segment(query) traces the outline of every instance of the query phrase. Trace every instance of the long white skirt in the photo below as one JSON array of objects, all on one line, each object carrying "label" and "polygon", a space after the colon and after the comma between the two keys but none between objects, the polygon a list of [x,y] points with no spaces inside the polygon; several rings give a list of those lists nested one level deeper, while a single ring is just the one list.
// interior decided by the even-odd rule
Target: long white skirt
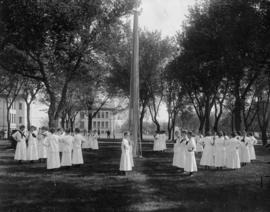
[{"label": "long white skirt", "polygon": [[60,166],[60,161],[59,152],[48,152],[47,155],[47,169],[52,169],[59,168]]},{"label": "long white skirt", "polygon": [[227,155],[226,156],[226,167],[229,168],[233,169],[237,169],[241,168],[239,154],[238,150],[233,150],[235,151],[228,151]]},{"label": "long white skirt", "polygon": [[15,153],[14,159],[17,160],[27,160],[27,151],[26,142],[24,141],[19,141],[21,142],[17,142]]},{"label": "long white skirt", "polygon": [[159,140],[154,140],[153,149],[153,151],[160,151],[161,150],[160,145],[160,144]]},{"label": "long white skirt", "polygon": [[130,171],[132,170],[132,166],[131,161],[130,154],[128,150],[127,150],[123,152],[122,151],[120,162],[120,171]]},{"label": "long white skirt", "polygon": [[185,164],[184,171],[189,172],[197,172],[197,166],[194,152],[186,152]]},{"label": "long white skirt", "polygon": [[215,152],[215,167],[225,167],[226,163],[226,152],[225,147],[219,148],[221,147],[218,147]]},{"label": "long white skirt", "polygon": [[180,147],[176,147],[174,154],[173,161],[173,166],[179,167],[180,168],[184,168],[185,164],[185,151],[184,149]]},{"label": "long white skirt", "polygon": [[97,150],[99,149],[98,140],[97,139],[93,139],[92,144],[92,149]]},{"label": "long white skirt", "polygon": [[28,143],[27,152],[27,159],[30,160],[37,160],[39,159],[38,150],[37,142],[33,141],[34,142]]},{"label": "long white skirt", "polygon": [[203,152],[203,150],[204,150],[202,145],[199,143],[196,144],[196,148],[195,152]]},{"label": "long white skirt", "polygon": [[76,149],[73,150],[72,159],[72,164],[83,164],[84,162],[83,160],[82,149],[80,148]]},{"label": "long white skirt", "polygon": [[256,160],[256,156],[254,147],[252,144],[251,146],[247,146],[249,147],[250,159],[251,160]]},{"label": "long white skirt", "polygon": [[61,166],[71,166],[72,164],[72,152],[63,152],[62,155],[61,162]]},{"label": "long white skirt", "polygon": [[47,147],[43,145],[43,141],[39,140],[38,143],[38,157],[42,159],[48,158],[47,157]]},{"label": "long white skirt", "polygon": [[212,146],[206,146],[204,149],[201,160],[200,161],[200,165],[207,166],[214,166],[215,162],[214,164],[214,151]]},{"label": "long white skirt", "polygon": [[240,162],[243,163],[250,163],[250,154],[248,146],[244,145],[246,144],[241,144],[240,148],[239,149],[240,151],[239,152]]},{"label": "long white skirt", "polygon": [[82,149],[88,149],[92,148],[92,139],[88,137],[85,137],[86,142],[83,142],[82,145]]}]

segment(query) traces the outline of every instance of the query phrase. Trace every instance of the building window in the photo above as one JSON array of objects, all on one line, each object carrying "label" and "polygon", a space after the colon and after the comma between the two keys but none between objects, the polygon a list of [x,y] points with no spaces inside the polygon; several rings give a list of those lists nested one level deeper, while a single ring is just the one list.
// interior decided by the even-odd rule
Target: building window
[{"label": "building window", "polygon": [[19,117],[19,124],[22,124],[22,117]]},{"label": "building window", "polygon": [[107,122],[105,122],[105,128],[108,129],[109,127],[109,123]]},{"label": "building window", "polygon": [[93,124],[93,128],[96,128],[96,122],[94,120]]},{"label": "building window", "polygon": [[101,128],[104,128],[104,122],[102,120],[101,124]]},{"label": "building window", "polygon": [[100,128],[100,122],[98,120],[97,125],[97,127]]},{"label": "building window", "polygon": [[108,120],[109,116],[109,112],[106,112],[106,117]]},{"label": "building window", "polygon": [[104,118],[104,112],[101,112],[101,118]]},{"label": "building window", "polygon": [[100,112],[97,113],[97,118],[100,118]]},{"label": "building window", "polygon": [[20,101],[19,106],[19,110],[22,110],[22,103]]},{"label": "building window", "polygon": [[80,119],[84,119],[84,112],[80,112]]},{"label": "building window", "polygon": [[82,120],[80,123],[80,128],[83,129],[84,129],[84,122]]}]

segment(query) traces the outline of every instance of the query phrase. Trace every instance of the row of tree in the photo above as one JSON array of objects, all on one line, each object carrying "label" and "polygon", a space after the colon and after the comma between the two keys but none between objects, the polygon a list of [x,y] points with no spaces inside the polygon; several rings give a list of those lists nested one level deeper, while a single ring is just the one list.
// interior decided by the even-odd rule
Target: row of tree
[{"label": "row of tree", "polygon": [[[62,126],[73,127],[75,117],[78,112],[83,109],[88,111],[89,122],[91,127],[91,119],[105,103],[108,98],[97,99],[97,93],[106,93],[104,84],[105,78],[108,74],[109,66],[110,51],[113,47],[113,42],[123,38],[118,37],[118,32],[123,23],[122,17],[130,14],[134,6],[135,0],[103,1],[90,1],[86,0],[76,1],[71,0],[59,1],[38,1],[4,0],[0,2],[0,23],[1,27],[0,34],[0,66],[1,74],[0,91],[5,97],[7,104],[8,114],[12,104],[19,94],[25,93],[28,106],[32,103],[38,91],[42,91],[43,100],[48,106],[49,127],[57,127],[58,121],[60,118]],[[94,106],[97,110],[94,114],[91,112]],[[10,119],[8,115],[8,130],[10,128]]]},{"label": "row of tree", "polygon": [[[270,20],[270,1],[262,0],[208,0],[196,5],[190,9],[189,15],[181,30],[177,35],[175,40],[164,38],[157,32],[140,31],[140,124],[142,132],[143,120],[147,110],[150,114],[153,122],[156,126],[156,130],[160,131],[160,125],[157,117],[161,103],[165,102],[168,110],[168,131],[170,136],[177,125],[187,124],[187,119],[193,117],[193,112],[198,116],[199,126],[197,130],[201,133],[206,133],[210,131],[226,130],[228,132],[245,130],[250,131],[261,130],[263,142],[267,142],[267,132],[269,128],[270,112],[269,98],[270,72],[269,68],[270,58]],[[117,51],[120,55],[112,61],[114,69],[111,71],[110,86],[113,92],[117,87],[121,96],[129,94],[130,42],[127,38],[119,44]],[[120,83],[119,79],[127,79]]]}]

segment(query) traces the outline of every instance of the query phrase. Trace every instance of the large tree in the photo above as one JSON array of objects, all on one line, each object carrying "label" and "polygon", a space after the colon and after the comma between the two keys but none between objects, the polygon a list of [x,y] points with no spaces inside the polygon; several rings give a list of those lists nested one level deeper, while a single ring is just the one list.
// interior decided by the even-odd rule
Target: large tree
[{"label": "large tree", "polygon": [[89,0],[75,1],[71,0],[65,1],[32,1],[6,0],[1,2],[1,12],[2,10],[1,22],[4,30],[1,34],[1,45],[2,49],[0,57],[0,65],[9,71],[34,79],[43,83],[49,98],[49,126],[55,126],[65,104],[69,85],[72,81],[74,76],[83,68],[84,64],[88,64],[94,61],[98,63],[105,54],[108,42],[103,42],[110,34],[110,26],[118,22],[120,17],[129,13],[132,9],[134,5],[134,0],[108,1],[87,1]]}]

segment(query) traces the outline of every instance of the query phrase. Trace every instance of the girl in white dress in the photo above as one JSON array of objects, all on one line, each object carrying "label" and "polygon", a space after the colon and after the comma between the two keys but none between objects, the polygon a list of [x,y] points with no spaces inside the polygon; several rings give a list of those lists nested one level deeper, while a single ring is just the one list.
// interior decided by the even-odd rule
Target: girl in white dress
[{"label": "girl in white dress", "polygon": [[203,150],[203,142],[202,144],[201,140],[203,137],[203,135],[201,134],[195,137],[196,144],[196,148],[195,152],[199,154],[200,154],[201,157]]},{"label": "girl in white dress", "polygon": [[64,132],[62,128],[58,128],[60,129],[57,129],[57,131],[55,135],[58,136],[59,140],[59,150],[60,160],[61,160],[63,149],[62,137],[64,136]]},{"label": "girl in white dress", "polygon": [[174,166],[178,167],[179,168],[183,168],[185,167],[185,163],[186,153],[185,155],[186,147],[186,141],[188,140],[187,133],[187,132],[183,130],[181,134],[182,134],[182,137],[179,137],[177,142],[178,144],[176,146],[176,153],[174,161]]},{"label": "girl in white dress", "polygon": [[38,136],[37,135],[38,145],[38,154],[40,161],[45,160],[47,157],[47,148],[48,147],[44,146],[44,142],[46,135],[44,134],[46,130],[47,131],[45,127],[41,127],[43,128],[39,129]]},{"label": "girl in white dress", "polygon": [[31,162],[32,163],[37,160],[39,159],[38,152],[37,136],[35,132],[33,132],[37,129],[33,126],[31,126],[30,129],[28,136],[28,140],[27,153],[27,160],[30,160]]},{"label": "girl in white dress", "polygon": [[59,138],[53,133],[55,133],[55,129],[53,128],[49,130],[51,131],[45,134],[47,134],[47,135],[44,141],[44,144],[47,148],[47,169],[55,169],[60,168],[60,164],[59,149]]},{"label": "girl in white dress", "polygon": [[240,141],[236,138],[236,134],[234,132],[231,139],[227,140],[228,144],[227,150],[226,161],[226,167],[232,169],[237,169],[241,168],[239,153]]},{"label": "girl in white dress", "polygon": [[80,129],[76,128],[75,130],[75,134],[73,142],[73,149],[72,160],[72,164],[77,165],[83,164],[84,163],[83,161],[82,148],[82,144],[86,142],[85,138],[80,134]]},{"label": "girl in white dress", "polygon": [[160,147],[160,134],[156,132],[156,135],[155,133],[154,138],[153,151],[160,151],[161,150]]},{"label": "girl in white dress", "polygon": [[240,158],[240,163],[244,166],[246,166],[247,163],[250,163],[250,154],[248,144],[249,142],[246,135],[246,132],[244,132],[244,134],[240,141],[241,141],[240,144],[241,144],[240,147],[240,153],[241,151]]},{"label": "girl in white dress", "polygon": [[82,149],[85,149],[90,150],[92,147],[92,139],[93,141],[92,137],[92,133],[90,130],[89,133],[84,136],[84,138],[85,142],[83,142],[82,147]]},{"label": "girl in white dress", "polygon": [[92,149],[94,150],[98,150],[99,149],[98,140],[99,137],[97,131],[95,130],[92,137],[93,141],[92,139]]},{"label": "girl in white dress", "polygon": [[192,176],[193,172],[197,172],[197,167],[195,155],[196,144],[195,139],[192,135],[192,132],[188,132],[188,141],[186,141],[186,153],[185,164],[184,171],[189,173],[189,176]]},{"label": "girl in white dress", "polygon": [[202,141],[204,145],[204,148],[202,156],[200,161],[200,165],[205,166],[206,169],[208,169],[213,166],[215,165],[214,159],[215,137],[213,136],[209,136],[209,133],[208,136],[205,137],[201,139],[201,143]]},{"label": "girl in white dress", "polygon": [[129,138],[129,132],[125,132],[122,141],[121,148],[122,154],[121,152],[120,166],[119,170],[125,172],[126,176],[128,171],[132,171],[132,167],[130,155],[130,151]]},{"label": "girl in white dress", "polygon": [[160,138],[160,147],[161,151],[163,151],[167,149],[166,143],[167,137],[165,131],[161,131]]},{"label": "girl in white dress", "polygon": [[61,161],[61,166],[66,167],[68,168],[72,166],[72,153],[74,138],[70,133],[71,133],[70,129],[66,129],[65,131],[65,135],[61,138],[63,145],[63,151]]},{"label": "girl in white dress", "polygon": [[172,165],[180,168],[180,156],[181,158],[180,151],[181,147],[180,144],[181,140],[180,131],[176,130],[175,133],[176,143],[174,145],[174,149],[173,147],[174,152],[173,159],[173,163]]},{"label": "girl in white dress", "polygon": [[23,124],[16,133],[15,131],[15,133],[11,136],[13,137],[15,141],[17,141],[15,153],[14,159],[19,161],[19,163],[20,163],[27,160],[27,154],[26,137],[24,133],[22,132],[25,130],[25,126]]},{"label": "girl in white dress", "polygon": [[223,169],[221,168],[225,167],[226,157],[226,146],[225,139],[222,132],[219,132],[218,136],[215,141],[215,167],[218,169]]},{"label": "girl in white dress", "polygon": [[254,146],[255,145],[257,144],[257,140],[252,133],[249,133],[249,136],[247,137],[248,139],[248,144],[250,156],[250,160],[253,161],[251,160],[256,160],[256,156]]}]

